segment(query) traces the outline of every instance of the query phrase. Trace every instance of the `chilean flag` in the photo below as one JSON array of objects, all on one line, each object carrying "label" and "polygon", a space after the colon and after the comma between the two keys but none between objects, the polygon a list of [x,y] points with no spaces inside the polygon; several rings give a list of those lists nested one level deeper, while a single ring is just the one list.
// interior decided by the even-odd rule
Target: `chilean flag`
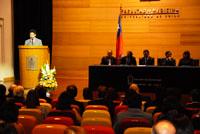
[{"label": "chilean flag", "polygon": [[116,48],[116,59],[118,61],[116,61],[118,65],[120,63],[120,59],[122,55],[123,51],[122,37],[122,33],[121,20],[121,15],[119,15],[118,22],[118,29],[117,33]]}]

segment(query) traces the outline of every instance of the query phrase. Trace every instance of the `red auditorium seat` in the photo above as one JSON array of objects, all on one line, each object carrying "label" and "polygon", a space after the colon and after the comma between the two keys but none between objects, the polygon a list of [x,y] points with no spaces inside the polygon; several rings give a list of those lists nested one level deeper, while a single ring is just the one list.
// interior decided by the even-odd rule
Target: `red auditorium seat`
[{"label": "red auditorium seat", "polygon": [[110,117],[110,113],[108,111],[102,110],[85,110],[82,116],[84,118],[89,118],[87,117],[94,118],[98,117],[101,118],[99,117],[103,118],[112,119]]},{"label": "red auditorium seat", "polygon": [[108,111],[108,107],[103,105],[88,105],[88,107],[87,105],[85,109],[88,110],[104,110]]},{"label": "red auditorium seat", "polygon": [[154,123],[156,123],[160,115],[161,117],[162,113],[163,112],[157,112],[153,115],[153,119]]},{"label": "red auditorium seat", "polygon": [[149,106],[148,108],[147,106],[146,112],[152,114],[156,108],[156,106]]},{"label": "red auditorium seat", "polygon": [[19,110],[19,115],[29,115],[34,116],[37,120],[38,123],[41,123],[43,119],[42,113],[40,109],[32,108],[34,109],[25,108],[23,108]]},{"label": "red auditorium seat", "polygon": [[152,132],[151,128],[147,127],[130,127],[132,128],[127,128],[124,132],[124,134],[151,134],[151,130]]},{"label": "red auditorium seat", "polygon": [[106,118],[99,117],[101,118],[97,117],[88,118],[90,117],[86,118],[83,118],[81,122],[81,126],[85,126],[92,125],[96,126],[97,125],[105,126],[112,127],[112,123],[110,119]]},{"label": "red auditorium seat", "polygon": [[200,113],[196,114],[193,114],[191,119],[194,129],[200,130]]},{"label": "red auditorium seat", "polygon": [[51,110],[47,116],[47,117],[54,116],[63,116],[72,118],[75,124],[77,124],[75,112],[74,114],[74,111],[70,110]]},{"label": "red auditorium seat", "polygon": [[25,134],[25,131],[23,125],[20,123],[14,123],[14,125],[16,129],[18,134]]},{"label": "red auditorium seat", "polygon": [[197,113],[200,112],[200,108],[194,108],[186,107],[186,111],[189,117],[192,117],[192,115]]},{"label": "red auditorium seat", "polygon": [[194,134],[200,134],[200,130],[194,130]]},{"label": "red auditorium seat", "polygon": [[21,104],[23,103],[17,102],[14,104],[19,108],[23,107],[25,105]]},{"label": "red auditorium seat", "polygon": [[130,127],[151,127],[151,124],[148,119],[144,118],[139,118],[133,117],[135,118],[126,118],[121,121],[120,124],[119,129],[120,127],[120,133],[123,133],[125,129],[126,129]]},{"label": "red auditorium seat", "polygon": [[115,115],[116,115],[121,112],[124,112],[128,110],[128,106],[126,105],[119,105],[115,107]]},{"label": "red auditorium seat", "polygon": [[47,117],[43,122],[43,124],[62,124],[68,126],[74,125],[74,123],[73,119],[69,117],[59,116],[50,116],[52,117]]},{"label": "red auditorium seat", "polygon": [[86,131],[88,134],[115,134],[113,128],[112,127],[100,126],[96,125],[98,126],[83,126],[83,127]]},{"label": "red auditorium seat", "polygon": [[37,120],[34,116],[28,115],[19,115],[18,118],[18,122],[22,124],[24,128],[25,134],[31,134],[33,128],[38,124]]},{"label": "red auditorium seat", "polygon": [[46,103],[48,102],[44,99],[40,98],[39,101],[41,103]]},{"label": "red auditorium seat", "polygon": [[51,103],[53,109],[55,107],[58,101],[58,99],[53,99]]},{"label": "red auditorium seat", "polygon": [[40,124],[42,125],[38,125],[35,127],[34,128],[32,131],[32,134],[66,134],[67,132],[68,127],[64,125],[56,124]]}]

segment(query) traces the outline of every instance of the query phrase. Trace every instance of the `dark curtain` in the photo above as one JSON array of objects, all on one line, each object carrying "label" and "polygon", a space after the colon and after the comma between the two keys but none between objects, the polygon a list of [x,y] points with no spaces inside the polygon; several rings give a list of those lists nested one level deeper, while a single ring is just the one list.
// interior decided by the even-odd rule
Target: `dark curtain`
[{"label": "dark curtain", "polygon": [[32,29],[36,29],[37,33],[37,38],[41,39],[43,43],[43,45],[47,45],[49,46],[50,54],[51,56],[52,44],[52,0],[13,0],[13,5],[14,33],[14,69],[15,79],[17,80],[21,79],[19,77],[19,56],[18,45],[23,45],[25,41],[25,40],[29,38],[29,30]]}]

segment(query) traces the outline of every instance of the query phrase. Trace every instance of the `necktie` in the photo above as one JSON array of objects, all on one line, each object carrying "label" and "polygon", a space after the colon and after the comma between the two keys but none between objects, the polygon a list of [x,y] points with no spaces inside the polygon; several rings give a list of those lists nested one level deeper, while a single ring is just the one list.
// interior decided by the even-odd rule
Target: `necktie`
[{"label": "necktie", "polygon": [[145,58],[145,66],[147,63],[147,58]]},{"label": "necktie", "polygon": [[31,39],[31,42],[33,46],[33,39]]},{"label": "necktie", "polygon": [[111,65],[111,59],[108,59],[108,65]]},{"label": "necktie", "polygon": [[130,59],[131,58],[127,57],[127,65],[131,64],[130,63]]}]

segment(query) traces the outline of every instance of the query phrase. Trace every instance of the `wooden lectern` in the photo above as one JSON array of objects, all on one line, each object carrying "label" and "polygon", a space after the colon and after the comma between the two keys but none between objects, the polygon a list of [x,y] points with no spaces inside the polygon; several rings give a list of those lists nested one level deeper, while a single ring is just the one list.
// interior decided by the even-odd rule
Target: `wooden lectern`
[{"label": "wooden lectern", "polygon": [[40,69],[43,64],[48,62],[49,64],[49,53],[48,46],[27,46],[21,45],[17,48],[19,48],[19,58],[20,76],[20,80],[22,85],[23,85],[25,89],[29,88],[33,88],[37,85],[39,84],[39,79]]}]

